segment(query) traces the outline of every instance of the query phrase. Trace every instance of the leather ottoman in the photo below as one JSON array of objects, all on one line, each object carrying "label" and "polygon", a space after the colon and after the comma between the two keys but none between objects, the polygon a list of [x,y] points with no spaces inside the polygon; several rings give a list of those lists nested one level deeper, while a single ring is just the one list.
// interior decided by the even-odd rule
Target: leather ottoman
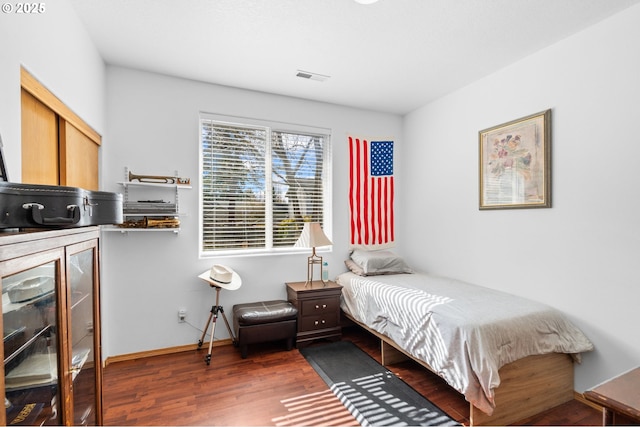
[{"label": "leather ottoman", "polygon": [[286,340],[287,350],[292,350],[295,341],[297,330],[297,309],[289,302],[282,300],[267,301],[233,305],[234,330],[241,352],[242,358],[247,358],[248,344]]}]

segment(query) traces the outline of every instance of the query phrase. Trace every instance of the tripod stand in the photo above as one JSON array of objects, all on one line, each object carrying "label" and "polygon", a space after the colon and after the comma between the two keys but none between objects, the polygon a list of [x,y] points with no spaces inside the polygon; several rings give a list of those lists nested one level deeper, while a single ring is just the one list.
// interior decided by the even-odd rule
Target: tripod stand
[{"label": "tripod stand", "polygon": [[198,343],[198,349],[202,348],[203,342],[210,323],[212,326],[212,330],[209,344],[208,353],[205,357],[205,361],[207,365],[210,365],[213,344],[216,324],[218,318],[218,314],[221,314],[234,345],[237,346],[237,342],[227,319],[225,315],[223,307],[219,303],[219,296],[221,288],[212,284],[210,286],[216,288],[216,300],[215,305],[212,306],[209,317],[206,324],[202,335]]}]

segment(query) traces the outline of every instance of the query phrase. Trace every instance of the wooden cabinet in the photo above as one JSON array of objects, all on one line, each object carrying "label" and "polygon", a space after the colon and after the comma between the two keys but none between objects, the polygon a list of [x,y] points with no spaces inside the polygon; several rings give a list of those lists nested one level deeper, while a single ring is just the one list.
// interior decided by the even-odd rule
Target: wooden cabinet
[{"label": "wooden cabinet", "polygon": [[296,282],[286,283],[288,300],[298,309],[297,330],[296,344],[299,348],[317,339],[339,340],[341,336],[340,311],[340,300],[342,287],[333,281],[329,281],[325,284],[320,281],[314,281],[309,286],[305,286],[305,282]]},{"label": "wooden cabinet", "polygon": [[0,286],[2,290],[3,370],[0,389],[5,397],[5,411],[0,412],[0,425],[9,425],[17,421],[30,425],[98,425],[102,423],[102,370],[100,336],[98,227],[86,227],[74,229],[25,232],[0,232]]}]

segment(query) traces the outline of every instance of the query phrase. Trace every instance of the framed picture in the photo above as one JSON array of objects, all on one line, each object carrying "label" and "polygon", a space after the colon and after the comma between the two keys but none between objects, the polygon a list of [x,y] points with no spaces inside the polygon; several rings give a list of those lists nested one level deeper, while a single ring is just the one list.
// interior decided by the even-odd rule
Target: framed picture
[{"label": "framed picture", "polygon": [[483,130],[479,132],[479,209],[551,208],[551,109],[545,111],[521,118]]}]

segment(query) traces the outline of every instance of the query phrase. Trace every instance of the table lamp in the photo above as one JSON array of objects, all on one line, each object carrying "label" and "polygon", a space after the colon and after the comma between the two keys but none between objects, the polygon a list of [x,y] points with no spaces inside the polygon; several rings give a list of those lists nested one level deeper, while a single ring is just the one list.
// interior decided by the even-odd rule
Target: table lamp
[{"label": "table lamp", "polygon": [[[305,222],[300,236],[294,246],[312,248],[312,255],[308,257],[308,273],[305,287],[312,285],[313,279],[313,270],[315,265],[319,264],[322,270],[322,257],[316,254],[316,247],[332,245],[332,243],[324,233],[319,223]],[[326,287],[327,281],[323,280],[321,273],[321,280]]]}]

